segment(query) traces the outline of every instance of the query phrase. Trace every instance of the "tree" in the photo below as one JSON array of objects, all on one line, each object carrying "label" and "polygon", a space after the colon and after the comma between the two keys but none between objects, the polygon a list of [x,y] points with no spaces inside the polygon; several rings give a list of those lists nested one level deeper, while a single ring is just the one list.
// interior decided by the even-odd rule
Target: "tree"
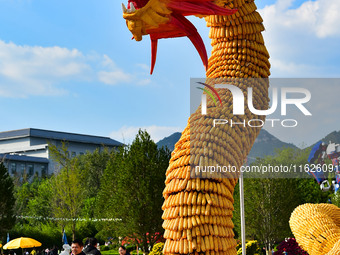
[{"label": "tree", "polygon": [[60,220],[59,223],[61,226],[61,231],[70,222],[65,219],[72,219],[71,224],[73,236],[73,239],[75,239],[77,218],[81,215],[81,211],[83,206],[83,202],[84,186],[81,181],[81,175],[79,166],[79,162],[78,158],[71,158],[67,150],[67,146],[63,143],[61,148],[57,148],[56,146],[50,145],[50,149],[52,154],[54,158],[62,167],[59,173],[53,176],[52,177],[52,187],[53,193],[52,204],[51,208],[54,216],[65,220]]},{"label": "tree", "polygon": [[[116,152],[112,152],[110,157],[108,161],[101,180],[101,187],[97,196],[97,201],[95,213],[100,217],[107,218],[113,218],[118,217],[118,213],[114,211],[117,207],[116,203],[120,204],[120,198],[117,193],[118,185],[118,176],[120,172],[119,169],[123,167],[124,160],[127,148],[122,147]],[[119,237],[119,228],[116,221],[108,223],[99,222],[97,226],[99,231],[98,236],[101,237],[114,236]]]},{"label": "tree", "polygon": [[25,183],[21,185],[15,185],[15,210],[18,216],[19,215],[26,215],[28,210],[28,203],[32,197],[31,188],[31,184],[29,183]]},{"label": "tree", "polygon": [[[308,179],[308,174],[304,172],[300,175],[287,175],[283,172],[277,174],[275,178],[271,178],[259,176],[256,178],[245,178],[244,183],[245,209],[246,221],[246,233],[248,237],[256,238],[262,242],[269,250],[275,242],[282,241],[286,237],[291,235],[289,224],[289,219],[292,212],[298,205],[309,202],[326,202],[328,195],[320,190],[318,184],[312,179]],[[289,148],[278,151],[276,156],[272,156],[257,160],[254,165],[261,166],[280,166],[303,165],[307,163],[309,151],[302,151]],[[235,209],[234,218],[236,232],[240,233],[239,208],[239,192],[237,186],[235,189]]]},{"label": "tree", "polygon": [[105,169],[111,155],[110,151],[106,147],[106,149],[100,151],[97,149],[93,152],[80,156],[79,161],[82,174],[82,181],[86,187],[85,196],[87,198],[96,198],[97,195],[100,189],[102,177]]},{"label": "tree", "polygon": [[165,149],[158,149],[156,144],[152,140],[147,132],[139,130],[138,134],[133,142],[130,146],[121,149],[112,159],[109,163],[106,169],[103,177],[102,188],[99,195],[99,206],[103,216],[119,219],[114,223],[110,223],[111,231],[114,231],[117,236],[124,236],[129,237],[139,242],[144,252],[149,252],[149,247],[152,247],[156,240],[154,236],[157,233],[163,233],[161,216],[163,212],[161,208],[163,203],[162,192],[164,188],[165,174],[170,158],[170,152]]},{"label": "tree", "polygon": [[247,230],[248,234],[260,240],[266,247],[268,251],[273,247],[274,243],[290,235],[291,233],[288,222],[292,212],[299,204],[297,181],[296,179],[272,179],[266,178],[264,179],[255,179],[251,180],[249,179],[245,181],[245,194],[247,194],[246,220]]},{"label": "tree", "polygon": [[36,178],[33,182],[30,189],[32,194],[32,198],[28,201],[27,206],[27,215],[34,216],[38,216],[42,218],[30,221],[30,225],[40,225],[49,221],[45,219],[52,216],[51,205],[53,196],[53,192],[51,180],[47,178],[41,179]]},{"label": "tree", "polygon": [[9,175],[8,171],[2,162],[0,162],[0,192],[1,196],[0,205],[0,234],[1,236],[8,231],[14,226],[15,222],[15,218],[14,207],[15,203],[14,190],[14,186],[12,178]]},{"label": "tree", "polygon": [[21,182],[17,182],[15,186],[15,192],[16,202],[15,211],[17,216],[24,216],[18,218],[15,225],[10,232],[11,238],[14,238],[22,236],[29,236],[40,241],[45,245],[51,247],[55,242],[61,233],[57,233],[57,221],[49,221],[49,217],[52,217],[51,203],[53,194],[52,189],[51,180],[47,178],[40,178],[36,176],[29,182],[25,182],[21,184]]}]

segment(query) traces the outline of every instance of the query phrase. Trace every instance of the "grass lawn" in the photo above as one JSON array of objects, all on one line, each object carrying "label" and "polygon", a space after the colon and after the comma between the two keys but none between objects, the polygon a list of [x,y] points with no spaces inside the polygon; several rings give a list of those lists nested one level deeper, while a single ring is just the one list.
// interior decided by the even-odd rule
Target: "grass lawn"
[{"label": "grass lawn", "polygon": [[[102,255],[119,255],[119,252],[116,250],[109,250],[105,251],[101,251]],[[135,251],[130,252],[130,254],[136,254],[138,253],[134,250]],[[140,254],[142,254],[141,251]]]}]

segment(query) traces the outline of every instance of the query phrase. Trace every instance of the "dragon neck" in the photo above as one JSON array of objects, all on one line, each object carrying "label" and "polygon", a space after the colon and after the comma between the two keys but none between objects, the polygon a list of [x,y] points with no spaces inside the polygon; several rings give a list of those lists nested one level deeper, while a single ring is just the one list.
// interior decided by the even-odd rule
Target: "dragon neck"
[{"label": "dragon neck", "polygon": [[[268,78],[270,71],[269,55],[265,46],[261,32],[264,31],[263,21],[253,0],[229,0],[227,1],[216,1],[218,5],[231,8],[237,8],[238,10],[235,14],[228,16],[211,15],[205,18],[207,22],[207,26],[211,27],[209,36],[212,40],[212,53],[209,59],[208,68],[206,75],[207,79],[206,83],[213,87],[217,84],[222,83],[226,81],[230,82],[241,89],[244,95],[247,95],[247,87],[252,87],[253,91],[252,96],[254,108],[260,110],[268,109],[269,100],[268,93],[269,84],[268,79],[243,79],[237,80],[232,78]],[[221,157],[228,161],[223,165],[233,165],[240,167],[244,162],[254,142],[260,131],[261,127],[252,127],[240,125],[232,128],[226,127],[221,133],[225,132],[229,134],[228,142],[228,146],[232,145],[232,148],[226,148],[231,154]],[[208,113],[207,115],[210,120],[220,118],[233,121],[239,123],[255,119],[264,122],[266,116],[259,116],[252,113],[246,105],[244,115],[233,115],[231,109],[233,109],[232,94],[228,91],[224,89],[215,89],[221,97],[223,104],[222,109],[215,105],[212,99],[207,101]],[[191,115],[191,139],[194,140],[202,136],[200,132],[194,132],[196,129],[195,125],[199,125],[204,119],[201,114],[201,108],[198,108],[195,114]],[[192,149],[196,146],[192,144]]]},{"label": "dragon neck", "polygon": [[270,74],[269,67],[270,69],[269,57],[261,32],[264,31],[263,21],[253,0],[217,0],[216,2],[221,6],[232,8],[237,8],[238,10],[235,14],[228,16],[212,15],[206,17],[207,26],[211,27],[209,35],[211,39],[212,53],[209,59],[209,67],[206,73],[207,78],[220,78],[233,77],[246,78],[250,77],[255,78],[267,78]]},{"label": "dragon neck", "polygon": [[[166,186],[163,192],[165,200],[163,205],[164,233],[166,240],[163,251],[165,255],[178,254],[237,254],[233,231],[234,226],[231,221],[233,208],[233,193],[239,175],[236,171],[222,172],[217,170],[218,166],[232,166],[236,169],[240,169],[262,127],[250,127],[244,124],[249,120],[264,121],[264,115],[256,116],[246,106],[243,115],[234,115],[232,111],[233,107],[233,96],[228,89],[220,89],[215,87],[215,93],[221,97],[221,104],[216,104],[211,96],[206,99],[189,118],[189,122],[180,139],[175,146],[166,175]],[[218,5],[238,9],[237,13],[231,16],[206,16],[207,25],[211,27],[210,34],[213,48],[208,67],[206,85],[213,86],[226,78],[246,95],[248,86],[253,87],[253,96],[254,108],[259,110],[268,109],[268,79],[253,79],[241,80],[228,78],[267,78],[269,74],[269,55],[265,47],[261,33],[264,29],[260,15],[256,11],[256,7],[253,0],[215,0]],[[223,125],[215,125],[215,119],[226,120],[228,124]],[[202,108],[205,103],[206,112],[202,115]],[[202,193],[207,199],[203,204]],[[237,124],[233,126],[228,125],[232,122]]]}]

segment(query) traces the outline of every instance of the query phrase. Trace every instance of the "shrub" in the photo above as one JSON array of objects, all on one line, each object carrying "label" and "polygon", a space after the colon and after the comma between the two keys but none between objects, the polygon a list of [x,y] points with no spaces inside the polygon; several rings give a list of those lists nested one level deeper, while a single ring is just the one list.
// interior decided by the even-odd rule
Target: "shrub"
[{"label": "shrub", "polygon": [[131,252],[130,253],[135,250],[136,250],[136,245],[132,244],[124,246],[126,247],[127,252]]},{"label": "shrub", "polygon": [[117,250],[113,250],[103,251],[101,250],[102,255],[119,255],[119,252]]},{"label": "shrub", "polygon": [[102,246],[100,247],[101,251],[105,251],[110,250],[109,246]]},{"label": "shrub", "polygon": [[285,254],[282,252],[286,251],[288,255],[308,255],[308,253],[301,248],[296,241],[295,238],[286,238],[285,240],[280,243],[277,247],[277,251],[273,254],[276,255],[280,255]]},{"label": "shrub", "polygon": [[237,240],[237,244],[236,248],[237,252],[242,246],[242,242],[239,240]]},{"label": "shrub", "polygon": [[153,246],[152,251],[148,254],[151,255],[163,255],[162,251],[164,246],[164,243],[162,242],[158,242],[160,243],[157,243]]},{"label": "shrub", "polygon": [[[261,253],[261,248],[259,246],[258,242],[255,240],[251,240],[246,243],[246,254],[249,255],[260,255]],[[240,244],[239,243],[237,247],[241,247],[237,250],[237,255],[242,255],[242,248]]]}]

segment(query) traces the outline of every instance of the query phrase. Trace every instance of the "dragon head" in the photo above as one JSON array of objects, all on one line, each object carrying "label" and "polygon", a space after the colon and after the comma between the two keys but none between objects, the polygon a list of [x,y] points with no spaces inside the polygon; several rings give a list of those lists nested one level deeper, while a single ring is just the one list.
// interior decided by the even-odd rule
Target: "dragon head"
[{"label": "dragon head", "polygon": [[219,6],[214,0],[129,0],[127,6],[127,7],[122,3],[123,12],[123,16],[126,20],[127,26],[136,41],[141,41],[144,35],[150,35],[151,43],[151,50],[152,54],[151,59],[151,73],[152,75],[156,60],[158,39],[167,38],[171,38],[187,36],[191,41],[197,50],[206,69],[208,66],[208,59],[206,50],[202,39],[198,33],[195,27],[185,16],[194,15],[202,17],[208,15],[230,15],[238,11]]}]

